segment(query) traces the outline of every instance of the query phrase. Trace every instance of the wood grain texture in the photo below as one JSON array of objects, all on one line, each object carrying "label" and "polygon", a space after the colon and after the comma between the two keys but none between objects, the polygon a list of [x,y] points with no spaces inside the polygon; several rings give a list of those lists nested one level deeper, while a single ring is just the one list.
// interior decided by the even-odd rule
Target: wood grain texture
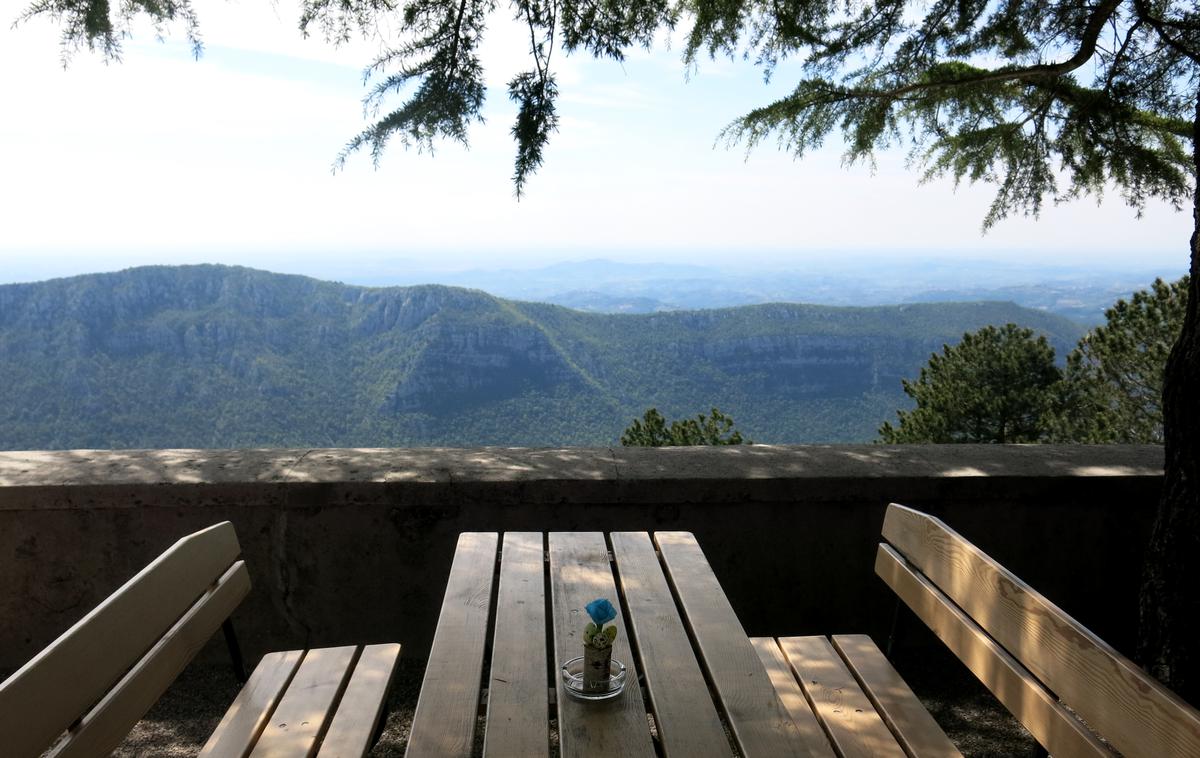
[{"label": "wood grain texture", "polygon": [[303,650],[267,653],[256,667],[215,730],[200,752],[199,758],[245,758],[257,740],[297,669],[304,654]]},{"label": "wood grain texture", "polygon": [[871,639],[865,635],[837,635],[832,637],[832,645],[905,751],[912,758],[963,758],[959,751]]},{"label": "wood grain texture", "polygon": [[827,639],[821,636],[779,638],[779,644],[815,712],[825,727],[842,758],[905,758],[906,754]]},{"label": "wood grain texture", "polygon": [[237,560],[220,578],[215,585],[200,598],[82,719],[52,751],[53,758],[81,758],[107,754],[116,748],[132,728],[158,699],[248,593],[250,588],[249,577],[243,562]]},{"label": "wood grain texture", "polygon": [[1058,758],[1110,756],[1111,752],[1046,690],[1036,678],[926,578],[910,565],[889,545],[880,545],[877,553],[876,572],[916,614],[1010,711],[1051,754]]},{"label": "wood grain texture", "polygon": [[694,652],[648,533],[611,533],[611,541],[621,589],[629,614],[627,621],[637,644],[639,659],[664,754],[668,757],[730,756],[731,749]]},{"label": "wood grain texture", "polygon": [[[613,656],[627,665],[627,685],[619,698],[599,703],[581,703],[565,693],[560,678],[556,678],[560,750],[563,758],[594,758],[598,756],[628,756],[632,758],[653,758],[655,751],[651,740],[645,708],[637,682],[638,668],[631,655],[626,620],[619,616],[614,622],[619,632],[613,646]],[[582,635],[589,619],[584,607],[595,598],[607,598],[616,605],[618,599],[603,535],[599,533],[568,533],[552,532],[549,536],[552,618],[555,662],[562,662],[583,655]]]},{"label": "wood grain texture", "polygon": [[748,758],[763,756],[807,756],[811,754],[802,734],[780,701],[764,667],[694,537],[687,532],[656,532],[654,537],[662,556],[668,577],[678,599],[708,678],[716,692],[742,754]]},{"label": "wood grain texture", "polygon": [[483,755],[492,758],[549,756],[549,676],[545,603],[545,565],[542,533],[534,532],[509,532],[504,535],[496,610]]},{"label": "wood grain texture", "polygon": [[318,744],[336,708],[359,650],[354,646],[313,649],[308,651],[250,754],[252,758],[305,758],[314,755]]},{"label": "wood grain texture", "polygon": [[1166,755],[1200,755],[1200,712],[1189,706],[1133,663],[942,522],[923,513],[895,504],[888,507],[882,536],[1060,698],[1126,756],[1153,758]]},{"label": "wood grain texture", "polygon": [[370,748],[400,657],[401,647],[398,643],[365,646],[357,660],[331,723],[321,742],[318,758],[362,758]]},{"label": "wood grain texture", "polygon": [[774,638],[766,637],[750,638],[753,645],[781,701],[803,734],[814,758],[837,758],[826,733],[816,716],[795,675]]},{"label": "wood grain texture", "polygon": [[495,575],[498,539],[496,533],[463,533],[459,537],[410,733],[406,756],[417,758],[428,756],[469,756],[472,749],[478,712],[492,587]]},{"label": "wood grain texture", "polygon": [[34,758],[47,749],[58,736],[97,702],[229,568],[241,552],[232,524],[223,522],[179,540],[0,685],[0,736],[4,744],[4,754],[12,758]]}]

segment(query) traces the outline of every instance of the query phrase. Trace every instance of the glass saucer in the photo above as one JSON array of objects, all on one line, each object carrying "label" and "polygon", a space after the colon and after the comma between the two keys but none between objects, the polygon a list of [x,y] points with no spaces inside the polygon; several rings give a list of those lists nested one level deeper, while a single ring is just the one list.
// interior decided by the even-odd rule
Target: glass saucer
[{"label": "glass saucer", "polygon": [[624,688],[626,679],[626,666],[615,658],[610,661],[610,677],[607,683],[607,688],[599,691],[584,692],[583,669],[584,658],[580,656],[564,663],[561,668],[561,676],[564,688],[569,695],[577,699],[585,701],[600,701],[612,699],[620,695]]}]

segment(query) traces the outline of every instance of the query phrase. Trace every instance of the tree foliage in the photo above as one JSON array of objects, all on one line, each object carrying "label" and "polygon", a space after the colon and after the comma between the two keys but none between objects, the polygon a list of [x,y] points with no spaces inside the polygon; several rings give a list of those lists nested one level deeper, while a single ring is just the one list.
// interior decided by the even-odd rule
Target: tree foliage
[{"label": "tree foliage", "polygon": [[1051,390],[1061,379],[1061,373],[1054,363],[1054,352],[1044,336],[1035,336],[1033,331],[1010,323],[1000,328],[989,326],[973,333],[967,333],[957,345],[945,346],[941,355],[933,354],[916,381],[903,381],[904,391],[917,402],[914,411],[898,411],[898,427],[885,422],[878,432],[884,443],[1013,443],[1042,441],[1045,437],[1047,415],[1051,410]]},{"label": "tree foliage", "polygon": [[1156,279],[1149,290],[1138,291],[1128,300],[1121,299],[1106,312],[1106,323],[1089,332],[1069,356],[1059,400],[1060,411],[1052,421],[1052,435],[1056,440],[1089,443],[1163,443],[1162,391],[1168,355],[1185,318],[1189,277],[1185,276],[1172,284]]},{"label": "tree foliage", "polygon": [[623,433],[620,440],[623,446],[641,446],[645,447],[752,444],[751,440],[745,440],[739,431],[734,428],[734,421],[714,407],[709,415],[700,414],[696,417],[672,421],[669,425],[656,408],[648,409],[641,420],[636,419]]},{"label": "tree foliage", "polygon": [[18,23],[40,15],[50,17],[61,25],[62,58],[65,65],[74,53],[84,48],[100,52],[108,60],[119,60],[122,52],[121,41],[130,35],[132,22],[140,15],[151,19],[157,34],[162,35],[170,22],[181,21],[185,24],[186,34],[197,56],[202,49],[197,17],[190,0],[119,0],[115,5],[109,0],[35,0],[17,19]]}]

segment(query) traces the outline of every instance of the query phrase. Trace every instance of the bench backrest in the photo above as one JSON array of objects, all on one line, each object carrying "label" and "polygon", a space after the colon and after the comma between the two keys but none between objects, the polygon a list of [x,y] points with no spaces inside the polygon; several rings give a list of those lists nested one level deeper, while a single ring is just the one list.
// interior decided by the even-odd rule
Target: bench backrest
[{"label": "bench backrest", "polygon": [[1129,660],[937,518],[893,503],[887,509],[875,570],[1055,757],[1112,755],[1096,733],[1127,757],[1200,755],[1200,714]]},{"label": "bench backrest", "polygon": [[249,592],[250,582],[232,524],[225,522],[185,537],[175,544],[0,685],[0,738],[5,756],[35,758],[54,744],[53,756],[103,755],[115,748]]}]

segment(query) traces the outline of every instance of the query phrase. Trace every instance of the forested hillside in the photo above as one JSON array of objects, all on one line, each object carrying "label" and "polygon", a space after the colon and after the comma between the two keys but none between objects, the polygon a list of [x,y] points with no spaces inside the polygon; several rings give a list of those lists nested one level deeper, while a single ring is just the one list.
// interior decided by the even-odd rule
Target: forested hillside
[{"label": "forested hillside", "polygon": [[915,375],[933,351],[986,324],[1018,323],[1047,334],[1061,356],[1076,342],[1082,327],[1059,317],[1005,303],[942,303],[862,308],[778,304],[642,315],[601,315],[494,297],[483,292],[438,286],[364,288],[230,266],[149,267],[0,288],[0,449],[175,447],[614,444],[624,426],[651,405],[674,417],[719,407],[757,442],[835,442],[871,440],[879,424],[908,404],[899,380]]}]

